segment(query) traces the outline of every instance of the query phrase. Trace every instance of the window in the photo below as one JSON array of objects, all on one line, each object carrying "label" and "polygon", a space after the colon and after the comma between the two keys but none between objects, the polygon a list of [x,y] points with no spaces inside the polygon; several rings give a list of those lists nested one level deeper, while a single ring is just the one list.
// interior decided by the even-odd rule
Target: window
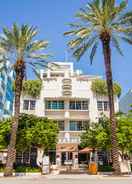
[{"label": "window", "polygon": [[60,131],[64,131],[65,129],[64,125],[64,121],[58,121],[58,126]]},{"label": "window", "polygon": [[109,105],[108,101],[104,101],[104,111],[108,111],[109,109]]},{"label": "window", "polygon": [[35,100],[24,100],[23,105],[23,110],[35,110],[36,102]]},{"label": "window", "polygon": [[97,101],[97,105],[98,111],[108,111],[109,109],[109,102],[107,101]]},{"label": "window", "polygon": [[70,121],[70,128],[69,126],[71,132],[72,131],[79,131],[87,129],[85,128],[88,127],[88,123],[89,125],[88,121]]},{"label": "window", "polygon": [[82,109],[84,110],[88,110],[88,101],[82,101]]},{"label": "window", "polygon": [[23,106],[23,110],[28,110],[29,106],[29,100],[24,100]]},{"label": "window", "polygon": [[46,109],[64,109],[64,101],[46,101]]},{"label": "window", "polygon": [[31,100],[30,103],[30,110],[35,110],[36,101],[35,100]]},{"label": "window", "polygon": [[76,109],[76,106],[75,101],[71,101],[70,104],[70,109]]},{"label": "window", "polygon": [[88,101],[70,101],[70,103],[69,108],[75,110],[88,110]]},{"label": "window", "polygon": [[98,111],[103,111],[103,106],[102,101],[97,101],[97,105]]}]

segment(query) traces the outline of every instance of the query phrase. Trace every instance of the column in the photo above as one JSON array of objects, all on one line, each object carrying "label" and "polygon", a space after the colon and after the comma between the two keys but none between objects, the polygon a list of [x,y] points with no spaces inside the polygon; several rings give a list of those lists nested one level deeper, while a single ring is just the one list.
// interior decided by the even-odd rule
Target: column
[{"label": "column", "polygon": [[78,169],[79,168],[78,161],[78,152],[73,152],[73,169]]}]

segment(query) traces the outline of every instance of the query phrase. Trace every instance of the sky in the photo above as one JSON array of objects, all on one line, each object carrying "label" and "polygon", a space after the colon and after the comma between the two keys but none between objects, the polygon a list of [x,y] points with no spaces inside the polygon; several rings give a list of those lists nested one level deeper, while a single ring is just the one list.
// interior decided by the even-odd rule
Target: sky
[{"label": "sky", "polygon": [[[12,23],[16,22],[20,25],[23,24],[27,24],[37,26],[39,30],[39,35],[38,33],[37,39],[43,39],[49,41],[49,47],[47,52],[53,54],[51,60],[56,61],[67,61],[74,62],[75,69],[79,69],[83,71],[83,73],[91,75],[101,75],[104,79],[105,77],[104,62],[101,47],[98,50],[92,66],[90,64],[89,57],[89,53],[85,54],[78,63],[71,55],[71,53],[67,52],[68,48],[67,47],[68,38],[67,38],[62,34],[70,29],[69,28],[68,24],[75,21],[74,17],[76,13],[80,8],[84,7],[86,3],[91,0],[0,0],[1,4],[0,5],[0,32],[2,31],[2,27],[6,26],[10,28]],[[122,94],[125,94],[130,89],[132,89],[132,47],[127,45],[128,44],[121,43],[121,46],[124,51],[124,57],[120,56],[113,48],[112,51],[112,59],[113,79],[121,85],[122,89]],[[128,10],[132,9],[132,0],[128,0]],[[30,72],[30,78],[33,78],[33,74]],[[117,0],[118,3],[121,0]]]}]

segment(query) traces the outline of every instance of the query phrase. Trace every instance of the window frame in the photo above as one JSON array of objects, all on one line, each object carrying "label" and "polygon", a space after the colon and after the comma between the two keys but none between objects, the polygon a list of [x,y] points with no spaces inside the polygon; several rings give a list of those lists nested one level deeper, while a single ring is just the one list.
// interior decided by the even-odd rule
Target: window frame
[{"label": "window frame", "polygon": [[45,109],[48,110],[64,110],[65,107],[64,100],[46,100],[45,103]]},{"label": "window frame", "polygon": [[75,110],[88,111],[89,109],[89,100],[72,100],[70,101],[69,102],[69,110]]},{"label": "window frame", "polygon": [[[109,111],[109,101],[102,101],[98,100],[97,103],[97,110],[100,111],[104,112],[105,110],[105,112]],[[99,103],[100,103],[102,107],[99,107]]]},{"label": "window frame", "polygon": [[[29,110],[35,110],[36,104],[36,100],[30,100],[29,106]],[[31,103],[35,102],[34,103],[34,104]]]},{"label": "window frame", "polygon": [[[23,101],[23,110],[29,110],[29,104],[30,104],[29,100],[25,99]],[[27,105],[26,103],[27,101]],[[26,107],[28,108],[25,108]]]},{"label": "window frame", "polygon": [[[34,111],[36,107],[36,100],[24,99],[23,102],[23,110],[29,111],[31,111],[29,110]],[[35,102],[34,107],[33,109],[31,103],[34,102]],[[25,102],[29,102],[27,104],[27,108],[25,108]]]},{"label": "window frame", "polygon": [[63,120],[59,120],[57,121],[58,125],[59,131],[65,131],[65,121]]},{"label": "window frame", "polygon": [[[77,121],[79,120],[70,120],[69,123],[69,131],[81,131],[85,130],[86,124],[89,122],[84,120]],[[73,128],[72,126],[73,123]]]}]

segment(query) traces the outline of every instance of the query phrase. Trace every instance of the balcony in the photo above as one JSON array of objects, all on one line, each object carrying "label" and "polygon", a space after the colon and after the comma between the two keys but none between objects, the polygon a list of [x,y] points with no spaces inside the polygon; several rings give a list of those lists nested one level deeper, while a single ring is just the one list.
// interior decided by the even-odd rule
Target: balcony
[{"label": "balcony", "polygon": [[85,120],[89,120],[89,111],[87,110],[69,110],[69,114],[70,120],[73,120],[77,119],[78,120],[83,120],[81,119]]},{"label": "balcony", "polygon": [[56,110],[52,109],[50,110],[46,110],[45,112],[45,116],[51,119],[59,120],[63,120],[65,115],[65,113],[63,109],[54,109]]},{"label": "balcony", "polygon": [[80,136],[82,132],[83,131],[61,131],[60,133],[59,131],[58,143],[75,143],[79,144],[80,142]]},{"label": "balcony", "polygon": [[75,137],[77,138],[71,138],[68,140],[65,138],[60,138],[58,139],[58,143],[62,143],[60,144],[65,143],[75,143],[79,144],[80,142],[80,137]]}]

